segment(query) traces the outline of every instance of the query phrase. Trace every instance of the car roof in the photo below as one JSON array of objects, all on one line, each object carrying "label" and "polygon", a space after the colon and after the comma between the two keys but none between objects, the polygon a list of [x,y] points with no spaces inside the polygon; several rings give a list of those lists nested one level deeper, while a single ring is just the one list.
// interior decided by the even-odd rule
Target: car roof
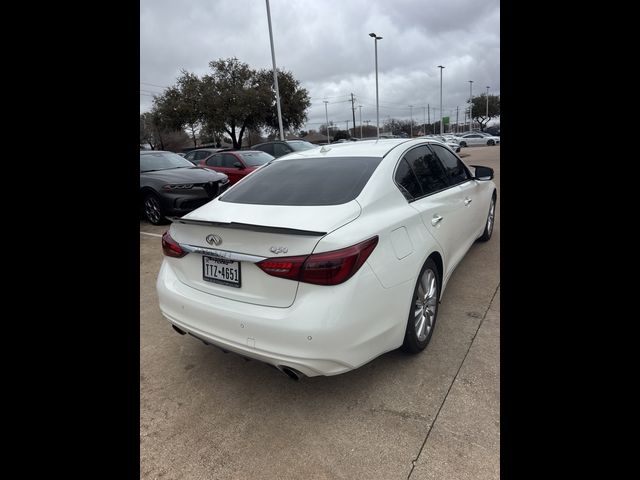
[{"label": "car roof", "polygon": [[257,144],[251,146],[251,148],[264,145],[278,143],[293,143],[298,142],[311,143],[306,140],[302,139],[294,139],[292,140],[276,140],[264,142]]},{"label": "car roof", "polygon": [[173,153],[175,152],[160,150],[145,150],[140,152],[141,155],[146,155],[160,153]]},{"label": "car roof", "polygon": [[273,161],[284,161],[303,158],[320,157],[384,157],[392,150],[401,145],[405,145],[409,147],[426,143],[431,143],[443,145],[443,142],[432,139],[419,138],[409,139],[399,138],[395,139],[367,140],[355,142],[351,142],[325,145],[302,151],[290,153],[285,156],[279,158]]}]

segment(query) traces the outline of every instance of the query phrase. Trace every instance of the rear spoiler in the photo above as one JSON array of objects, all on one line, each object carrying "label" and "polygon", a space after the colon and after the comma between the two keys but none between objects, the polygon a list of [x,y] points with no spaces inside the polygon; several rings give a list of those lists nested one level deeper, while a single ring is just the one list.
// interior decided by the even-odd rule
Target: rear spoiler
[{"label": "rear spoiler", "polygon": [[180,218],[178,217],[167,217],[171,222],[192,225],[209,226],[251,231],[280,234],[319,237],[326,235],[327,232],[312,231],[288,228],[257,225],[232,222],[231,223]]}]

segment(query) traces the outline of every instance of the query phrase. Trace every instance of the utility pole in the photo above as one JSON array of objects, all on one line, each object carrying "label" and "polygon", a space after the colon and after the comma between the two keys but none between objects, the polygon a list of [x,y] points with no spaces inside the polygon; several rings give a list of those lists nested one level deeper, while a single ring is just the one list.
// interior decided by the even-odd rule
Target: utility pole
[{"label": "utility pole", "polygon": [[486,127],[488,124],[489,118],[488,113],[489,95],[489,86],[487,86],[486,89],[487,89],[486,104],[486,113],[487,121],[485,125]]},{"label": "utility pole", "polygon": [[372,121],[370,120],[365,120],[364,123],[366,123],[367,127],[368,127],[370,122]]},{"label": "utility pole", "polygon": [[354,130],[353,135],[355,138],[355,110],[354,99],[354,95],[355,94],[351,93],[352,112],[353,118],[353,126]]},{"label": "utility pole", "polygon": [[469,113],[469,132],[471,132],[473,125],[473,118],[472,114],[473,106],[473,102],[472,87],[473,81],[469,79],[470,87],[470,99],[469,104],[470,102]]},{"label": "utility pole", "polygon": [[346,129],[347,133],[349,132],[348,121],[349,120],[344,121],[346,122]]},{"label": "utility pole", "polygon": [[457,134],[458,132],[458,118],[459,112],[459,108],[457,105],[456,110],[456,126],[455,130]]},{"label": "utility pole", "polygon": [[442,70],[446,67],[439,65],[438,68],[440,68],[440,132],[441,136],[443,132],[443,121],[444,115],[442,97]]},{"label": "utility pole", "polygon": [[430,108],[429,103],[427,107],[428,122],[431,127],[430,116]]},{"label": "utility pole", "polygon": [[423,107],[423,134],[426,135],[426,109],[427,108]]},{"label": "utility pole", "polygon": [[412,111],[413,105],[409,105],[410,109],[410,137],[413,138],[412,128],[413,124]]},{"label": "utility pole", "polygon": [[327,136],[327,144],[330,144],[329,129],[328,116],[328,112],[327,107],[328,101],[323,101],[323,102],[325,105],[326,124]]},{"label": "utility pole", "polygon": [[362,105],[359,105],[359,109],[360,127],[360,139],[364,138],[363,137],[362,126]]},{"label": "utility pole", "polygon": [[273,69],[274,85],[276,96],[276,100],[278,120],[279,128],[280,140],[284,141],[283,125],[282,120],[281,105],[280,101],[278,80],[273,38],[269,4],[269,0],[266,0],[266,6],[267,12],[270,41]]}]

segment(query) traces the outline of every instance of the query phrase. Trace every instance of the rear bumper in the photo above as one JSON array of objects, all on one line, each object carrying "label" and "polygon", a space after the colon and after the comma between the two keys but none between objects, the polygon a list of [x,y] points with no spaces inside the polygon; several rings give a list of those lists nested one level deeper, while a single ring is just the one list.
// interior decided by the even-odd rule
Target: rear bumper
[{"label": "rear bumper", "polygon": [[227,350],[277,366],[291,367],[308,376],[340,374],[358,367],[387,351],[398,348],[403,340],[411,298],[414,286],[406,283],[390,289],[384,289],[366,262],[355,276],[343,284],[330,287],[305,284],[300,283],[295,302],[288,308],[261,306],[223,298],[196,290],[179,281],[168,262],[164,261],[157,280],[157,288],[161,313],[175,326],[207,342]]}]

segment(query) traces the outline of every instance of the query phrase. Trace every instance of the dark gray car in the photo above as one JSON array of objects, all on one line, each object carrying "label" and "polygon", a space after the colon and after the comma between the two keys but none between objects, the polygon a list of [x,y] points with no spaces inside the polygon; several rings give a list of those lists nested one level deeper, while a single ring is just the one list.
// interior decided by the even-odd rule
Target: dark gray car
[{"label": "dark gray car", "polygon": [[315,148],[317,146],[303,140],[287,140],[283,141],[274,141],[258,144],[251,147],[252,150],[259,150],[268,153],[276,158],[294,152]]},{"label": "dark gray car", "polygon": [[166,216],[181,216],[209,202],[225,190],[230,185],[226,175],[215,171],[194,166],[191,162],[174,153],[165,151],[140,151],[140,204],[142,213],[149,222],[156,225],[166,223]]}]

